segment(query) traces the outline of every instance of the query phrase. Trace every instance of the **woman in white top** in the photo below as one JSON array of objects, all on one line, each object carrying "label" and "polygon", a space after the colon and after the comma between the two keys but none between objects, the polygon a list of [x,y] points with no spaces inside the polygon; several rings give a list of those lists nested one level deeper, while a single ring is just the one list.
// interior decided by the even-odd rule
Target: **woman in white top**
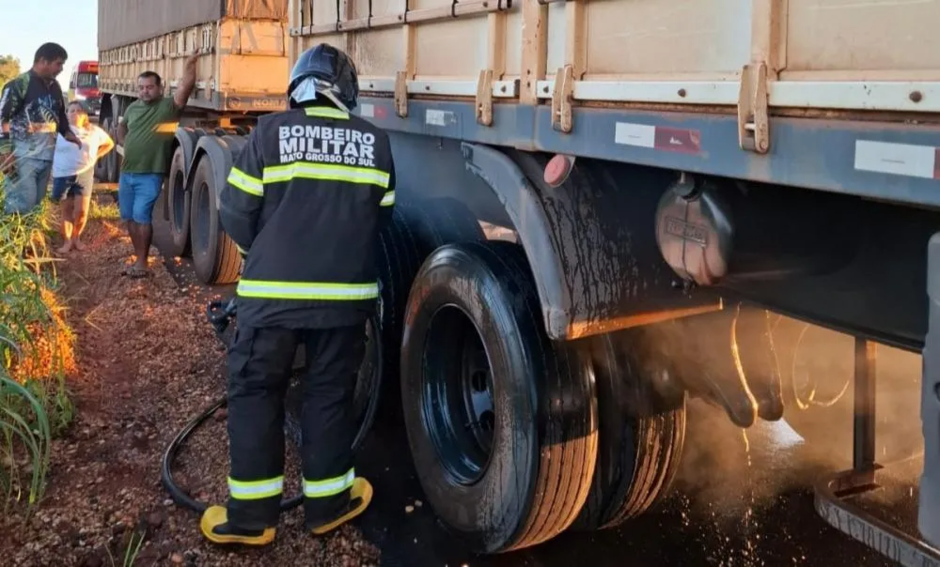
[{"label": "woman in white top", "polygon": [[91,123],[81,102],[74,101],[68,105],[67,114],[72,130],[82,143],[81,149],[58,134],[52,171],[53,182],[52,201],[61,203],[63,246],[57,250],[61,253],[66,253],[74,249],[83,250],[84,246],[79,239],[86,223],[93,187],[95,162],[114,148],[114,141],[104,130]]}]

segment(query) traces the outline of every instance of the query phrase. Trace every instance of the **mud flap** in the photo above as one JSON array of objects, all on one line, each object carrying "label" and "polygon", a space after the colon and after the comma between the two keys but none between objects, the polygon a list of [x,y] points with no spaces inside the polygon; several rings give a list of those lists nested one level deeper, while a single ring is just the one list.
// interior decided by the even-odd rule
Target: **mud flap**
[{"label": "mud flap", "polygon": [[927,293],[929,302],[928,332],[925,338],[925,345],[922,355],[922,389],[921,412],[924,442],[924,463],[921,477],[918,507],[918,528],[925,540],[935,547],[940,547],[940,343],[940,326],[940,232],[931,238],[928,247]]}]

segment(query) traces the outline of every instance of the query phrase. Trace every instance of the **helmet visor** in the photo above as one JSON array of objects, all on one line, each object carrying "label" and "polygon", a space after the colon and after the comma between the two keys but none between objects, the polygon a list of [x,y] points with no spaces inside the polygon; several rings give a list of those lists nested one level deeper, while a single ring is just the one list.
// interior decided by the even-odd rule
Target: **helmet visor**
[{"label": "helmet visor", "polygon": [[295,102],[300,104],[315,101],[319,98],[326,98],[336,105],[341,110],[349,113],[349,109],[338,98],[339,90],[336,86],[313,77],[306,77],[294,88],[290,95]]}]

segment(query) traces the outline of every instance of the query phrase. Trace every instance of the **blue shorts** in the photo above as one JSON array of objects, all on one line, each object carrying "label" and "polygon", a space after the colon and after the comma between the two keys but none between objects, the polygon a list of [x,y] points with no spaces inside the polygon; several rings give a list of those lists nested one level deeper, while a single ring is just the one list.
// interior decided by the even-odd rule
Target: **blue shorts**
[{"label": "blue shorts", "polygon": [[6,179],[4,210],[8,213],[17,213],[26,214],[38,207],[46,195],[47,186],[51,175],[52,161],[22,157],[15,159],[15,173]]},{"label": "blue shorts", "polygon": [[154,173],[122,173],[120,177],[118,195],[119,207],[121,219],[125,221],[132,221],[138,224],[151,224],[154,205],[160,193],[163,182],[163,175]]},{"label": "blue shorts", "polygon": [[79,179],[79,176],[73,175],[74,176],[54,177],[53,181],[51,197],[52,201],[59,202],[65,198],[78,197],[82,197],[91,194],[93,188],[90,186],[86,187],[87,182]]}]

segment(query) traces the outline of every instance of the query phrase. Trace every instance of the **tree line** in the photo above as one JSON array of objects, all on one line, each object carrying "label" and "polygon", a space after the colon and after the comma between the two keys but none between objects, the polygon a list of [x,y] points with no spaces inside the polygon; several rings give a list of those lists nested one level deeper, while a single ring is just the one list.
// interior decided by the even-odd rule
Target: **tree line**
[{"label": "tree line", "polygon": [[11,80],[20,74],[20,61],[15,57],[11,55],[0,55],[0,89],[10,80]]}]

